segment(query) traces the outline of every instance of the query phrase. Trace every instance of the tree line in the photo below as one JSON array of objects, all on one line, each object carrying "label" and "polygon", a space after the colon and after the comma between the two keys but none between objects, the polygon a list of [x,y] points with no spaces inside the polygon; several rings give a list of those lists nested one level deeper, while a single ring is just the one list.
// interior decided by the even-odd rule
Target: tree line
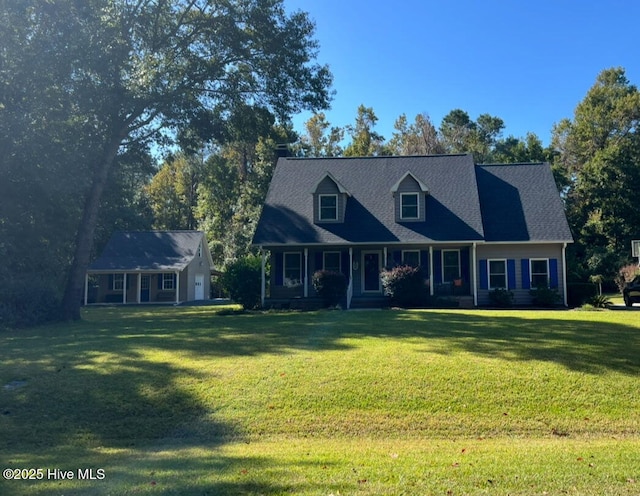
[{"label": "tree line", "polygon": [[[427,114],[398,117],[389,140],[377,133],[375,110],[360,104],[352,125],[332,126],[323,113],[331,104],[333,79],[328,66],[317,63],[318,44],[314,37],[314,25],[305,12],[286,13],[282,0],[26,0],[0,3],[0,259],[0,320],[26,324],[55,318],[78,319],[86,267],[116,229],[204,229],[219,267],[247,252],[277,158],[276,147],[285,143],[295,156],[405,155],[470,152],[478,163],[551,162],[577,243],[572,248],[571,278],[582,281],[595,273],[609,279],[629,256],[629,241],[640,237],[640,213],[635,192],[640,176],[639,137],[640,95],[622,68],[604,69],[571,118],[562,119],[553,127],[551,144],[545,148],[536,134],[502,137],[505,126],[501,118],[485,113],[473,119],[462,109],[451,110],[436,127]],[[293,130],[290,117],[302,110],[314,112],[302,130]]]}]

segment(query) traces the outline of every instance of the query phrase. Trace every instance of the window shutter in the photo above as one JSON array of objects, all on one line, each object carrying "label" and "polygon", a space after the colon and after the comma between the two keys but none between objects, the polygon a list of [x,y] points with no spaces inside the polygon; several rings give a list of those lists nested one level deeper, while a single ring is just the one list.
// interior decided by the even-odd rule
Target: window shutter
[{"label": "window shutter", "polygon": [[429,252],[423,249],[420,253],[420,261],[421,269],[423,274],[428,277],[429,269]]},{"label": "window shutter", "polygon": [[341,252],[341,265],[342,273],[345,275],[347,283],[349,283],[350,277],[350,268],[349,251],[347,250]]},{"label": "window shutter", "polygon": [[441,250],[434,250],[434,259],[433,263],[434,267],[434,284],[442,284],[442,259]]},{"label": "window shutter", "polygon": [[515,259],[507,259],[507,285],[508,285],[507,289],[516,289],[516,280]]},{"label": "window shutter", "polygon": [[[394,250],[392,254],[392,258],[394,263],[394,265],[399,266],[402,264],[402,252],[399,250]],[[385,263],[386,265],[386,260]]]},{"label": "window shutter", "polygon": [[461,276],[464,281],[470,281],[470,264],[469,255],[470,251],[468,247],[460,249],[460,262]]},{"label": "window shutter", "polygon": [[521,259],[522,285],[522,289],[530,289],[531,285],[529,259]]},{"label": "window shutter", "polygon": [[283,276],[284,264],[283,253],[275,253],[274,258],[275,256],[275,286],[283,286]]},{"label": "window shutter", "polygon": [[549,262],[550,282],[549,280],[550,288],[558,288],[559,284],[558,283],[558,259],[550,259]]},{"label": "window shutter", "polygon": [[108,290],[112,290],[113,288],[114,277],[113,274],[110,274],[108,278]]},{"label": "window shutter", "polygon": [[479,262],[479,277],[480,289],[484,290],[488,290],[488,265],[486,259],[481,259]]},{"label": "window shutter", "polygon": [[163,275],[164,274],[161,273],[157,274],[157,288],[158,290],[162,290],[163,288]]},{"label": "window shutter", "polygon": [[323,252],[318,250],[315,254],[314,261],[315,267],[315,271],[322,270],[323,268]]}]

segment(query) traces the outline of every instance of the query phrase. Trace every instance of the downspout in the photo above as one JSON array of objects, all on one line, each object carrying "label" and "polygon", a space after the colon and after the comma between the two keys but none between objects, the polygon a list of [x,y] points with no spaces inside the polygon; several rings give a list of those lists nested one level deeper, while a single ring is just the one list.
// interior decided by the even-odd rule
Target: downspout
[{"label": "downspout", "polygon": [[429,246],[429,280],[430,296],[434,296],[434,287],[433,266],[433,246]]},{"label": "downspout", "polygon": [[88,292],[89,276],[88,272],[85,272],[85,278],[84,297],[84,306],[87,306],[88,302]]},{"label": "downspout", "polygon": [[140,272],[138,272],[137,283],[137,289],[138,287],[137,296],[137,303],[140,304],[141,302],[141,279],[142,273]]},{"label": "downspout", "polygon": [[564,306],[567,307],[568,305],[567,278],[566,261],[566,252],[567,244],[565,241],[562,248],[562,270],[563,292],[563,296]]},{"label": "downspout", "polygon": [[266,290],[266,286],[265,288],[266,282],[265,270],[266,264],[266,254],[261,245],[259,248],[261,255],[261,307],[265,307]]},{"label": "downspout", "polygon": [[177,271],[175,272],[176,278],[176,298],[175,303],[176,305],[179,304],[180,280],[180,275],[179,271]]},{"label": "downspout", "polygon": [[352,299],[353,295],[353,248],[349,246],[349,282],[347,290],[347,309],[350,309]]},{"label": "downspout", "polygon": [[304,298],[308,298],[308,248],[304,248],[304,279],[303,294]]},{"label": "downspout", "polygon": [[477,267],[477,244],[475,241],[472,246],[472,268],[473,290],[474,306],[477,307],[478,305],[478,300]]},{"label": "downspout", "polygon": [[126,271],[123,276],[123,298],[122,303],[125,304],[126,304],[126,299],[127,293],[126,295],[127,281],[128,277]]}]

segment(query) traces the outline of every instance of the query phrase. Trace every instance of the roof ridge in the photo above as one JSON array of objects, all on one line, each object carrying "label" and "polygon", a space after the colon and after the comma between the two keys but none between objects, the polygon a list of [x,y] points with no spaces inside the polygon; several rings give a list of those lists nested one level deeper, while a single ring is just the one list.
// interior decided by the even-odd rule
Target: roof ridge
[{"label": "roof ridge", "polygon": [[360,160],[365,159],[369,160],[371,159],[375,159],[408,158],[426,158],[449,157],[462,157],[472,155],[471,153],[456,153],[454,154],[408,155],[393,155],[371,156],[344,156],[322,157],[282,157],[282,159],[287,160],[303,161],[312,160],[334,160],[338,159],[343,160],[352,160],[356,159]]}]

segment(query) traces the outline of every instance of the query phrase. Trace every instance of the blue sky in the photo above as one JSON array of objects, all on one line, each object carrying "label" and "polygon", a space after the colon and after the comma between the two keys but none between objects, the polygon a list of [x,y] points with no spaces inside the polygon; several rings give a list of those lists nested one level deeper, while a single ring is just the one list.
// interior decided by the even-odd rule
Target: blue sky
[{"label": "blue sky", "polygon": [[[535,132],[545,145],[550,143],[552,125],[564,117],[572,117],[575,107],[584,97],[601,69],[622,66],[632,84],[640,85],[640,54],[639,45],[640,1],[501,0],[440,0],[284,0],[287,9],[307,11],[316,24],[316,37],[320,43],[319,62],[329,64],[333,74],[336,94],[327,118],[332,125],[343,126],[353,123],[360,103],[373,108],[379,120],[375,130],[389,140],[396,118],[404,112],[411,122],[416,114],[426,112],[437,127],[447,113],[457,108],[467,111],[473,120],[485,112],[505,121],[504,136],[522,137],[529,131]],[[294,126],[300,133],[310,114],[301,114],[294,119]]]}]

